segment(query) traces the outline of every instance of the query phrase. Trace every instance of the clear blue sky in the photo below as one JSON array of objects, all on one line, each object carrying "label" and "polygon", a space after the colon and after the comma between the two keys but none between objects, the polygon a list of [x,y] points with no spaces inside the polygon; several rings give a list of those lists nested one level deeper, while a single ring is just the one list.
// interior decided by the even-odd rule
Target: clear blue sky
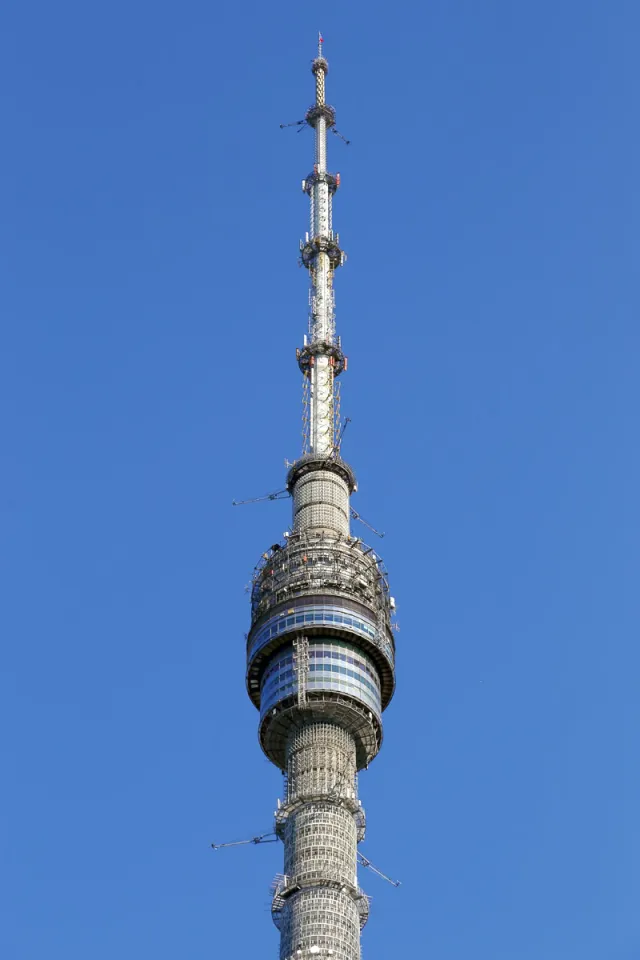
[{"label": "clear blue sky", "polygon": [[337,281],[338,324],[351,362],[343,384],[343,412],[353,418],[343,447],[361,482],[354,505],[381,530],[400,621],[397,695],[388,712],[384,751],[360,782],[371,829],[362,851],[404,884],[398,892],[369,874],[361,878],[374,903],[363,941],[365,960],[406,957],[448,960],[632,960],[640,956],[639,600],[638,310],[638,45],[640,6],[631,0],[430,0],[426,3],[266,4],[8,0],[0,28],[2,340],[0,352],[2,660],[2,957],[8,960],[154,960],[276,957],[278,940],[268,912],[268,883],[282,865],[279,845],[212,853],[208,843],[267,831],[282,784],[256,744],[257,715],[244,692],[245,585],[262,550],[289,525],[288,502],[233,509],[230,501],[282,488],[285,460],[299,454],[300,386],[294,352],[305,331],[307,284],[295,261],[308,210],[298,183],[311,167],[312,138],[277,126],[302,116],[314,93],[309,64],[320,27],[330,63],[329,95],[351,147],[331,138],[331,166],[343,175],[334,217],[350,260]]}]

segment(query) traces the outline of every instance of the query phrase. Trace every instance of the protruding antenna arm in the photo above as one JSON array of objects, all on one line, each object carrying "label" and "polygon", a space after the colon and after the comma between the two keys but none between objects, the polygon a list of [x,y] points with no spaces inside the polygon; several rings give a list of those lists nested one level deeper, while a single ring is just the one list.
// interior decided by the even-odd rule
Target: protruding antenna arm
[{"label": "protruding antenna arm", "polygon": [[369,869],[391,884],[393,886],[397,888],[401,885],[401,882],[394,880],[377,868],[360,852],[358,852],[358,862],[363,866]]},{"label": "protruding antenna arm", "polygon": [[277,842],[277,839],[274,833],[269,833],[241,841],[228,842],[217,844],[212,843],[210,847],[214,850],[241,845],[246,845],[251,844],[255,845],[265,843]]},{"label": "protruding antenna arm", "polygon": [[284,490],[277,491],[264,496],[237,501],[235,498],[232,502],[232,506],[242,505],[259,502],[276,500],[289,498],[290,495],[288,490],[284,489]]},{"label": "protruding antenna arm", "polygon": [[335,444],[333,452],[334,456],[339,456],[342,442],[347,427],[350,422],[352,418],[346,417],[340,431],[339,435]]},{"label": "protruding antenna arm", "polygon": [[350,145],[351,141],[348,139],[340,132],[334,127],[331,128],[333,134],[334,134],[344,141],[346,145]]},{"label": "protruding antenna arm", "polygon": [[380,538],[384,538],[385,534],[379,531],[365,520],[354,508],[351,508],[351,518],[358,520],[362,523],[375,534]]}]

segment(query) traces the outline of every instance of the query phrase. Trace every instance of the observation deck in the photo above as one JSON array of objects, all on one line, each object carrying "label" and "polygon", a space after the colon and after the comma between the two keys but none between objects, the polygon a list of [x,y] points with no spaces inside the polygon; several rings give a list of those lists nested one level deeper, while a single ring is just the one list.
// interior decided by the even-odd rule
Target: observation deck
[{"label": "observation deck", "polygon": [[[354,733],[359,767],[366,766],[379,750],[382,737],[381,715],[394,693],[395,646],[391,622],[391,607],[386,569],[380,557],[360,539],[309,533],[295,533],[281,543],[275,544],[263,555],[255,570],[251,597],[252,623],[247,639],[247,692],[261,712],[260,738],[264,750],[272,760],[284,769],[286,740],[291,728],[301,721],[301,715],[339,719]],[[303,680],[295,661],[294,641],[304,637],[308,656]],[[299,702],[304,688],[304,703]]]}]

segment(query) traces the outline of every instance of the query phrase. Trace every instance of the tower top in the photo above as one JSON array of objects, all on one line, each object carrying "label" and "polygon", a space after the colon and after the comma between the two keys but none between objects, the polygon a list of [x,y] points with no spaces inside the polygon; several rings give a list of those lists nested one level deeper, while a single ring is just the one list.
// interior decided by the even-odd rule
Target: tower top
[{"label": "tower top", "polygon": [[328,63],[324,55],[323,45],[325,40],[319,32],[318,37],[318,47],[317,56],[312,63],[312,72],[317,75],[321,71],[326,75],[328,72]]},{"label": "tower top", "polygon": [[330,173],[327,167],[327,132],[335,129],[335,110],[326,103],[325,86],[328,64],[323,54],[323,36],[318,34],[318,56],[312,61],[312,71],[315,77],[315,103],[307,110],[304,123],[313,129],[315,143],[313,168],[302,183],[303,191],[309,196],[310,206],[309,230],[300,246],[300,262],[308,269],[310,280],[309,309],[309,324],[303,347],[298,353],[298,363],[306,379],[303,454],[311,454],[318,458],[335,460],[339,452],[339,413],[335,380],[347,365],[335,327],[334,278],[335,270],[344,263],[345,257],[333,228],[333,198],[340,184],[340,175]]}]

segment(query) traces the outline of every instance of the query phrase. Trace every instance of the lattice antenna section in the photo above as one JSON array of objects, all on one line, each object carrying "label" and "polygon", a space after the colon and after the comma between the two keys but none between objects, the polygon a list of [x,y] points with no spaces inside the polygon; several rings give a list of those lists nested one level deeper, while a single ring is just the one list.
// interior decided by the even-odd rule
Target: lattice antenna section
[{"label": "lattice antenna section", "polygon": [[[327,327],[328,339],[333,343],[335,342],[336,332],[335,296],[334,287],[334,280],[335,268],[332,264],[327,274]],[[334,241],[333,231],[329,227],[329,236]],[[337,243],[339,239],[336,234],[335,241]],[[328,222],[331,223],[331,214]]]},{"label": "lattice antenna section", "polygon": [[302,386],[302,452],[304,456],[310,452],[310,382],[308,377],[304,376]]},{"label": "lattice antenna section", "polygon": [[311,191],[309,197],[310,195],[310,234],[307,234],[307,243],[310,236],[314,235],[315,229],[314,231],[316,220],[316,212],[315,197],[313,191]]},{"label": "lattice antenna section", "polygon": [[298,357],[301,369],[309,374],[311,398],[310,411],[309,453],[322,458],[332,457],[334,450],[334,401],[333,380],[344,368],[344,360],[336,336],[335,323],[334,278],[335,270],[345,262],[345,256],[339,245],[339,236],[333,231],[333,198],[340,184],[339,174],[331,174],[327,168],[327,131],[335,126],[335,111],[325,103],[325,75],[329,67],[321,53],[314,61],[312,67],[316,82],[316,102],[307,112],[304,122],[315,131],[315,152],[313,170],[302,183],[303,190],[309,196],[310,210],[310,228],[300,246],[300,263],[308,269],[310,284],[308,341]]},{"label": "lattice antenna section", "polygon": [[[313,338],[313,318],[314,306],[313,285],[308,294],[308,338],[310,342]],[[305,337],[305,347],[307,343],[307,337]]]},{"label": "lattice antenna section", "polygon": [[333,444],[334,451],[339,453],[339,449],[341,437],[341,386],[340,381],[334,379],[334,405]]},{"label": "lattice antenna section", "polygon": [[311,442],[314,450],[322,451],[328,456],[333,452],[333,443],[335,416],[334,411],[334,382],[333,369],[328,357],[318,357],[312,369],[312,378],[311,388],[313,419],[311,426]]}]

